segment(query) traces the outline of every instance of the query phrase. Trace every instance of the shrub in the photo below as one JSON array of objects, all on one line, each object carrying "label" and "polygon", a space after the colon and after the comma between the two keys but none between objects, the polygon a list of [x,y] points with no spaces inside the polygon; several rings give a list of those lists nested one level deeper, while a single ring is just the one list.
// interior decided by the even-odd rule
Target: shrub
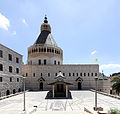
[{"label": "shrub", "polygon": [[120,114],[120,110],[116,109],[113,109],[109,110],[107,114]]}]

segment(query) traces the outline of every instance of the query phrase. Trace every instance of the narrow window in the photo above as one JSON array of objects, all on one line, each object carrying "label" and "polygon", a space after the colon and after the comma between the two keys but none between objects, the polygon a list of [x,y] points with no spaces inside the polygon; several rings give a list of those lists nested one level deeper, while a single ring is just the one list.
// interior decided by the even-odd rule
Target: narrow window
[{"label": "narrow window", "polygon": [[76,73],[76,76],[78,76],[78,73]]},{"label": "narrow window", "polygon": [[19,74],[19,68],[16,68],[16,73]]},{"label": "narrow window", "polygon": [[73,75],[74,76],[75,76],[74,72]]},{"label": "narrow window", "polygon": [[54,64],[56,64],[56,60],[55,59]]},{"label": "narrow window", "polygon": [[95,73],[95,76],[97,76],[97,73]]},{"label": "narrow window", "polygon": [[80,76],[82,76],[82,73],[80,73]]},{"label": "narrow window", "polygon": [[0,64],[0,71],[3,71],[3,66],[4,65]]},{"label": "narrow window", "polygon": [[4,81],[3,80],[2,76],[1,78],[0,76],[0,82]]},{"label": "narrow window", "polygon": [[55,76],[57,76],[57,73],[55,73]]},{"label": "narrow window", "polygon": [[10,82],[12,82],[12,77],[10,77]]},{"label": "narrow window", "polygon": [[60,62],[58,60],[58,65],[60,65]]},{"label": "narrow window", "polygon": [[89,77],[89,72],[88,75]]},{"label": "narrow window", "polygon": [[19,82],[19,78],[17,78],[17,82]]},{"label": "narrow window", "polygon": [[28,73],[26,73],[26,78],[28,75]]},{"label": "narrow window", "polygon": [[4,51],[0,50],[0,57],[3,58],[3,52]]},{"label": "narrow window", "polygon": [[44,59],[44,65],[46,65],[46,59]]},{"label": "narrow window", "polygon": [[39,58],[38,63],[40,66],[41,64],[41,60]]},{"label": "narrow window", "polygon": [[43,75],[41,72],[41,77]]},{"label": "narrow window", "polygon": [[48,77],[50,77],[50,73],[48,73]]},{"label": "narrow window", "polygon": [[63,76],[65,76],[65,73],[63,73]]},{"label": "narrow window", "polygon": [[12,66],[9,66],[9,72],[13,73],[12,72]]},{"label": "narrow window", "polygon": [[71,73],[69,73],[69,76],[71,76]]},{"label": "narrow window", "polygon": [[33,73],[33,77],[35,77],[35,73]]},{"label": "narrow window", "polygon": [[19,59],[20,58],[16,57],[16,63],[19,63]]},{"label": "narrow window", "polygon": [[84,73],[84,76],[86,76],[86,73]]},{"label": "narrow window", "polygon": [[91,76],[93,76],[93,73],[91,73]]},{"label": "narrow window", "polygon": [[8,54],[8,60],[12,61],[12,55],[10,54]]}]

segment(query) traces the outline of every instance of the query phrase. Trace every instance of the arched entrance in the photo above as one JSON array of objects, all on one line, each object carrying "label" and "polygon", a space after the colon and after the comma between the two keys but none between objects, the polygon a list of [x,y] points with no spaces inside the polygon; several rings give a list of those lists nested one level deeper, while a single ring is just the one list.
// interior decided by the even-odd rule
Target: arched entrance
[{"label": "arched entrance", "polygon": [[8,89],[6,92],[6,95],[10,95],[10,91]]},{"label": "arched entrance", "polygon": [[17,93],[16,92],[14,88],[13,90],[13,94]]},{"label": "arched entrance", "polygon": [[81,90],[82,89],[81,84],[81,82],[78,82],[78,90]]},{"label": "arched entrance", "polygon": [[43,82],[40,82],[40,90],[43,90]]},{"label": "arched entrance", "polygon": [[21,92],[21,89],[19,87],[18,92]]}]

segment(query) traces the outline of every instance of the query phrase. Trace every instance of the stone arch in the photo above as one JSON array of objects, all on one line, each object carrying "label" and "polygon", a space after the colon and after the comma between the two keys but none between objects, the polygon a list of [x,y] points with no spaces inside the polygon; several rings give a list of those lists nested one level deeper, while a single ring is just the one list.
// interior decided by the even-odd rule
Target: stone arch
[{"label": "stone arch", "polygon": [[17,93],[16,92],[15,88],[14,90],[13,88],[13,94]]}]

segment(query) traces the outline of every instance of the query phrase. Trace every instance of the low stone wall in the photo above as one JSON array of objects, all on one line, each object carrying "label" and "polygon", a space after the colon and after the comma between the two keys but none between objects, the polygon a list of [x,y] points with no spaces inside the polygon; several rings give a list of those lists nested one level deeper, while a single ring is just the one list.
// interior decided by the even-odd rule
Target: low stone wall
[{"label": "low stone wall", "polygon": [[[107,96],[118,99],[120,100],[120,96],[109,94],[104,92],[98,91],[97,92],[97,93]],[[95,92],[95,90],[91,89],[90,90],[90,91]]]}]

